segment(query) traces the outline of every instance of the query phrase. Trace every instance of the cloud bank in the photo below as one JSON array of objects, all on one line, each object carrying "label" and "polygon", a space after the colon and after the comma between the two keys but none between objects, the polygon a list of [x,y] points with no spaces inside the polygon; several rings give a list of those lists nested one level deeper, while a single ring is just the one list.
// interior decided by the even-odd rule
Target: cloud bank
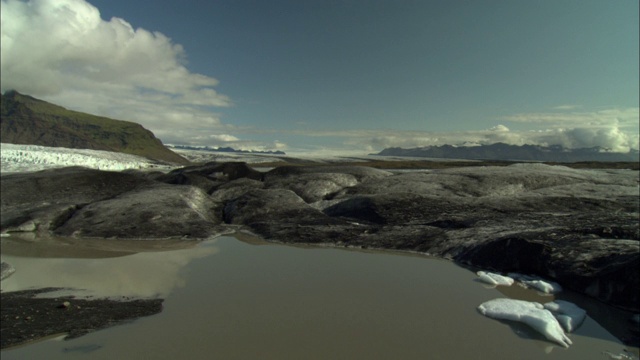
[{"label": "cloud bank", "polygon": [[390,147],[412,148],[417,147],[446,145],[487,145],[499,142],[515,145],[523,145],[527,144],[544,146],[559,145],[568,148],[583,148],[600,147],[617,152],[627,152],[631,149],[640,149],[640,139],[638,132],[640,113],[640,108],[629,108],[625,109],[613,109],[591,112],[576,113],[561,111],[544,113],[518,114],[502,117],[499,121],[510,122],[517,126],[527,125],[538,129],[530,130],[513,130],[501,123],[488,129],[448,132],[380,130],[316,131],[292,131],[291,133],[299,136],[343,138],[343,146],[362,149],[363,151],[374,152]]},{"label": "cloud bank", "polygon": [[102,20],[98,9],[84,0],[1,0],[1,92],[13,89],[73,109],[140,123],[164,139],[179,129],[185,137],[221,126],[219,115],[211,111],[211,107],[227,107],[232,105],[230,98],[216,91],[217,80],[211,77],[190,72],[185,66],[186,56],[183,48],[161,33],[133,28],[127,21],[115,17],[108,21]]}]

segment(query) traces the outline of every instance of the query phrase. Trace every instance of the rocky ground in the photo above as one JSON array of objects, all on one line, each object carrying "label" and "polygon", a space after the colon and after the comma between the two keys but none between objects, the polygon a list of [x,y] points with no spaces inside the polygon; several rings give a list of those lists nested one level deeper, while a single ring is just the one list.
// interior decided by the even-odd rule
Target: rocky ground
[{"label": "rocky ground", "polygon": [[244,227],[270,241],[289,243],[331,244],[338,246],[407,250],[425,253],[500,272],[517,272],[540,276],[619,308],[640,313],[640,248],[638,171],[616,169],[582,170],[539,164],[516,164],[508,166],[457,167],[418,172],[395,172],[359,166],[284,166],[261,174],[243,163],[210,163],[177,169],[169,173],[129,172],[109,172],[79,168],[68,168],[2,176],[2,232],[26,231],[76,237],[92,237],[116,239],[199,239],[229,231],[230,227]]},{"label": "rocky ground", "polygon": [[65,334],[65,339],[77,338],[89,332],[115,325],[141,317],[155,314],[161,312],[163,300],[159,299],[77,299],[70,297],[41,298],[36,296],[56,289],[39,289],[4,293],[0,294],[2,303],[1,312],[0,348],[4,348],[17,345],[48,336]]}]

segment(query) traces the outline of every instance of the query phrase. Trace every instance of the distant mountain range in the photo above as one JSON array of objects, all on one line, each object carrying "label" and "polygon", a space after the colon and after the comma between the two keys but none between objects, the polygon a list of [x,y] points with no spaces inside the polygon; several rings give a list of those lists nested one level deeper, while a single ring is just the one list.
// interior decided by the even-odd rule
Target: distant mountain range
[{"label": "distant mountain range", "polygon": [[179,164],[189,164],[188,160],[166,148],[154,134],[137,123],[112,119],[74,111],[13,91],[7,91],[4,95],[0,95],[0,142],[5,143],[39,145],[44,146],[113,151],[142,156],[154,160]]},{"label": "distant mountain range", "polygon": [[431,146],[407,149],[397,148],[386,148],[376,155],[388,156],[421,157],[453,159],[486,160],[564,162],[587,162],[591,161],[608,162],[639,162],[640,154],[638,150],[632,150],[627,153],[615,153],[599,147],[572,149],[565,148],[559,145],[548,146],[528,145],[519,146],[502,143],[496,143],[489,145],[467,146],[455,146],[451,145]]},{"label": "distant mountain range", "polygon": [[168,145],[169,147],[177,149],[190,150],[206,151],[217,152],[244,153],[255,154],[261,154],[282,155],[286,155],[286,153],[282,151],[268,151],[246,150],[237,150],[233,148],[229,147],[219,147],[215,148],[209,147],[199,147],[183,145]]}]

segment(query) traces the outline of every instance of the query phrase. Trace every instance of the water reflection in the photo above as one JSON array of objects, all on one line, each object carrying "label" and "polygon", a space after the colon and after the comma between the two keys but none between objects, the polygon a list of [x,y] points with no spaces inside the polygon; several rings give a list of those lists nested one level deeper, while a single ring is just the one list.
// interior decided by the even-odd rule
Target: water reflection
[{"label": "water reflection", "polygon": [[154,241],[123,242],[112,240],[84,240],[57,238],[37,239],[2,238],[2,260],[11,264],[17,270],[12,276],[2,281],[0,286],[3,291],[14,291],[32,288],[57,287],[73,289],[49,294],[48,296],[58,296],[69,293],[78,296],[113,297],[165,297],[176,288],[184,286],[186,277],[182,269],[191,261],[217,253],[216,240],[210,240],[200,246],[195,242],[178,241],[154,243]]},{"label": "water reflection", "polygon": [[[146,296],[166,296],[163,313],[136,321],[129,325],[110,328],[65,342],[47,341],[19,349],[2,351],[3,359],[38,358],[59,359],[82,358],[131,358],[133,353],[145,358],[209,358],[214,354],[218,358],[305,359],[356,358],[379,359],[469,358],[478,359],[572,359],[601,358],[604,351],[620,353],[623,347],[610,334],[593,332],[603,331],[595,321],[588,318],[580,331],[570,335],[575,344],[568,349],[561,348],[529,332],[521,334],[503,323],[481,316],[476,309],[482,302],[498,297],[535,297],[537,293],[518,288],[485,289],[474,281],[475,273],[441,260],[432,260],[422,256],[400,256],[383,253],[283,246],[257,246],[253,244],[267,244],[245,233],[242,242],[229,238],[220,238],[172,251],[144,250],[144,243],[135,244],[141,252],[108,258],[31,258],[14,251],[19,247],[3,249],[2,258],[16,266],[16,274],[1,283],[3,291],[28,287],[61,286],[84,288],[107,295]],[[122,252],[118,244],[92,244],[94,250]],[[88,244],[72,243],[77,247]]]},{"label": "water reflection", "polygon": [[3,254],[27,257],[50,258],[100,258],[124,256],[140,252],[154,252],[193,248],[200,242],[192,240],[134,240],[86,239],[68,237],[38,236],[32,233],[18,233],[10,236],[2,237],[0,252]]}]

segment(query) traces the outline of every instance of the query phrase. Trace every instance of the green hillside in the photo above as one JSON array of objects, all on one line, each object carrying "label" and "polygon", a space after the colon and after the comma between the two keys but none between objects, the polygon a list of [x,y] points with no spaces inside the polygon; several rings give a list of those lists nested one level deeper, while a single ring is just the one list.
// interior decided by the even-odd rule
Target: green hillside
[{"label": "green hillside", "polygon": [[1,110],[0,115],[0,139],[2,143],[27,144],[56,147],[76,148],[111,151],[143,156],[158,161],[182,164],[190,163],[186,159],[166,148],[154,134],[137,123],[112,119],[74,111],[13,91],[7,91],[4,95],[0,95]]}]

